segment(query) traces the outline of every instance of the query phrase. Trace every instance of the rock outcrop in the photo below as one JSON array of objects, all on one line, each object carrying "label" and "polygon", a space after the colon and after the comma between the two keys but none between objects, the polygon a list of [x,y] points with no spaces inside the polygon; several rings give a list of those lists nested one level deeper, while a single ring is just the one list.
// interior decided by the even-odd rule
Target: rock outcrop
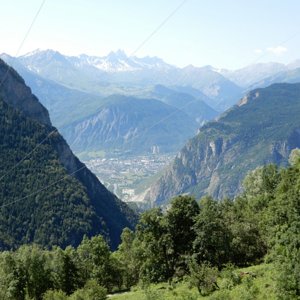
[{"label": "rock outcrop", "polygon": [[279,165],[286,165],[290,151],[300,146],[300,84],[276,84],[264,89],[253,90],[237,105],[223,114],[217,121],[208,123],[201,128],[197,136],[190,140],[177,156],[161,177],[150,189],[145,199],[157,205],[167,203],[171,197],[182,193],[190,193],[198,197],[208,194],[216,198],[233,197],[242,191],[242,182],[247,172],[261,165],[272,163]]}]

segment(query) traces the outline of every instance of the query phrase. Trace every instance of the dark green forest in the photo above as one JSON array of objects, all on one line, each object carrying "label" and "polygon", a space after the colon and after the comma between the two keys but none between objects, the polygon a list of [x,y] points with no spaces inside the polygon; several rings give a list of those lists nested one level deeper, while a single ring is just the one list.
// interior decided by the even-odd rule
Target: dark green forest
[{"label": "dark green forest", "polygon": [[156,208],[143,213],[134,231],[125,228],[122,235],[122,241],[117,251],[111,252],[103,237],[99,235],[92,238],[85,237],[77,248],[69,246],[64,249],[57,247],[47,250],[35,245],[25,245],[14,251],[3,251],[0,256],[0,299],[16,300],[29,299],[96,299],[106,299],[108,293],[127,290],[138,284],[143,285],[154,283],[167,282],[171,285],[182,280],[187,280],[199,291],[199,295],[206,296],[219,289],[217,278],[222,271],[227,270],[229,287],[239,284],[241,278],[232,271],[236,268],[264,263],[275,265],[275,274],[276,292],[278,299],[300,299],[300,237],[300,150],[294,150],[290,157],[290,167],[280,168],[274,165],[258,168],[248,174],[244,181],[244,192],[233,200],[227,199],[216,201],[210,197],[205,197],[197,201],[188,195],[175,197],[166,211]]},{"label": "dark green forest", "polygon": [[[59,160],[59,154],[56,149],[61,143],[62,138],[57,131],[50,135],[55,128],[44,125],[26,117],[0,100],[0,159],[1,163],[0,178],[0,250],[14,249],[23,244],[35,242],[45,247],[56,245],[64,248],[69,245],[77,246],[85,234],[89,236],[101,234],[109,241],[109,232],[106,224],[100,214],[99,210],[109,213],[110,207],[102,208],[103,204],[99,198],[97,203],[93,202],[89,194],[93,192],[91,187],[89,192],[86,186],[74,176],[70,176]],[[81,170],[82,174],[86,177],[85,170]],[[13,169],[14,165],[25,159]],[[75,175],[80,178],[80,171]],[[117,218],[115,222],[123,222]],[[26,159],[28,153],[32,154]],[[34,152],[31,152],[39,145]]]}]

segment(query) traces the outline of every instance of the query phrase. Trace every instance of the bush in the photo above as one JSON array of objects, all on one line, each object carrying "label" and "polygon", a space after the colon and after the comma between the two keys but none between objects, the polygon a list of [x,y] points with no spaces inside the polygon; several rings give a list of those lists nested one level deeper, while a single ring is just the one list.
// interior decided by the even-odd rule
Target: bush
[{"label": "bush", "polygon": [[221,289],[226,289],[230,290],[237,285],[241,283],[241,277],[236,271],[234,265],[230,264],[229,264],[222,270],[221,275],[222,280],[220,286]]},{"label": "bush", "polygon": [[107,290],[101,286],[97,284],[98,283],[94,280],[89,280],[91,281],[88,281],[84,288],[77,290],[75,293],[74,292],[70,298],[72,300],[103,300],[107,299]]},{"label": "bush", "polygon": [[66,300],[68,299],[67,295],[62,291],[60,290],[56,291],[58,290],[48,290],[43,296],[43,300]]},{"label": "bush", "polygon": [[242,280],[242,285],[245,287],[241,290],[240,297],[241,299],[248,300],[256,299],[259,292],[258,287],[254,284],[254,280],[253,276],[245,276]]},{"label": "bush", "polygon": [[208,300],[231,300],[232,298],[229,291],[227,290],[221,290],[216,292],[208,298],[210,299]]},{"label": "bush", "polygon": [[144,290],[145,298],[147,300],[158,300],[162,299],[161,295],[161,291],[156,290],[150,287],[148,287]]},{"label": "bush", "polygon": [[217,268],[210,265],[210,263],[206,262],[203,263],[199,265],[195,261],[191,261],[189,265],[190,271],[190,276],[191,284],[197,288],[200,294],[204,296],[208,295],[214,291],[219,288],[217,284],[217,280],[219,272]]}]

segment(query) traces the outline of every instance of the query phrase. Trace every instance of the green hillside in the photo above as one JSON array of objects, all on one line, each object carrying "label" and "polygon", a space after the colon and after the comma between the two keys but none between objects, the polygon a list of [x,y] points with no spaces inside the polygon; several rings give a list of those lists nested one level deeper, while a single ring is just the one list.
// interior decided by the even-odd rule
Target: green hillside
[{"label": "green hillside", "polygon": [[241,100],[239,104],[226,112],[216,121],[208,123],[201,127],[198,135],[189,141],[177,156],[172,164],[152,187],[149,196],[152,201],[162,203],[174,195],[182,193],[189,192],[197,196],[201,196],[207,193],[221,199],[226,196],[233,196],[241,192],[241,182],[248,171],[265,164],[274,163],[281,165],[286,165],[289,154],[292,149],[300,146],[300,84],[276,84],[264,89],[258,89],[251,92]]}]

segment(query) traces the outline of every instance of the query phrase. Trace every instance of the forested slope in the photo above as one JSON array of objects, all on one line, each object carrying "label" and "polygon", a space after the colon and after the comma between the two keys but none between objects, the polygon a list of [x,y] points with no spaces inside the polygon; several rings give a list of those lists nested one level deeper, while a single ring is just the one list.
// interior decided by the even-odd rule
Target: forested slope
[{"label": "forested slope", "polygon": [[107,239],[112,247],[117,247],[122,229],[127,226],[132,227],[135,221],[135,215],[129,208],[103,186],[98,180],[73,154],[65,141],[51,124],[46,110],[31,93],[30,89],[25,84],[21,77],[0,60],[0,78],[3,82],[0,88],[1,101],[0,122],[0,160],[1,164],[0,177],[0,224],[1,248],[10,249],[25,243],[35,242],[44,246],[59,245],[63,247],[70,245],[78,245],[85,234],[89,236],[102,233]]}]

